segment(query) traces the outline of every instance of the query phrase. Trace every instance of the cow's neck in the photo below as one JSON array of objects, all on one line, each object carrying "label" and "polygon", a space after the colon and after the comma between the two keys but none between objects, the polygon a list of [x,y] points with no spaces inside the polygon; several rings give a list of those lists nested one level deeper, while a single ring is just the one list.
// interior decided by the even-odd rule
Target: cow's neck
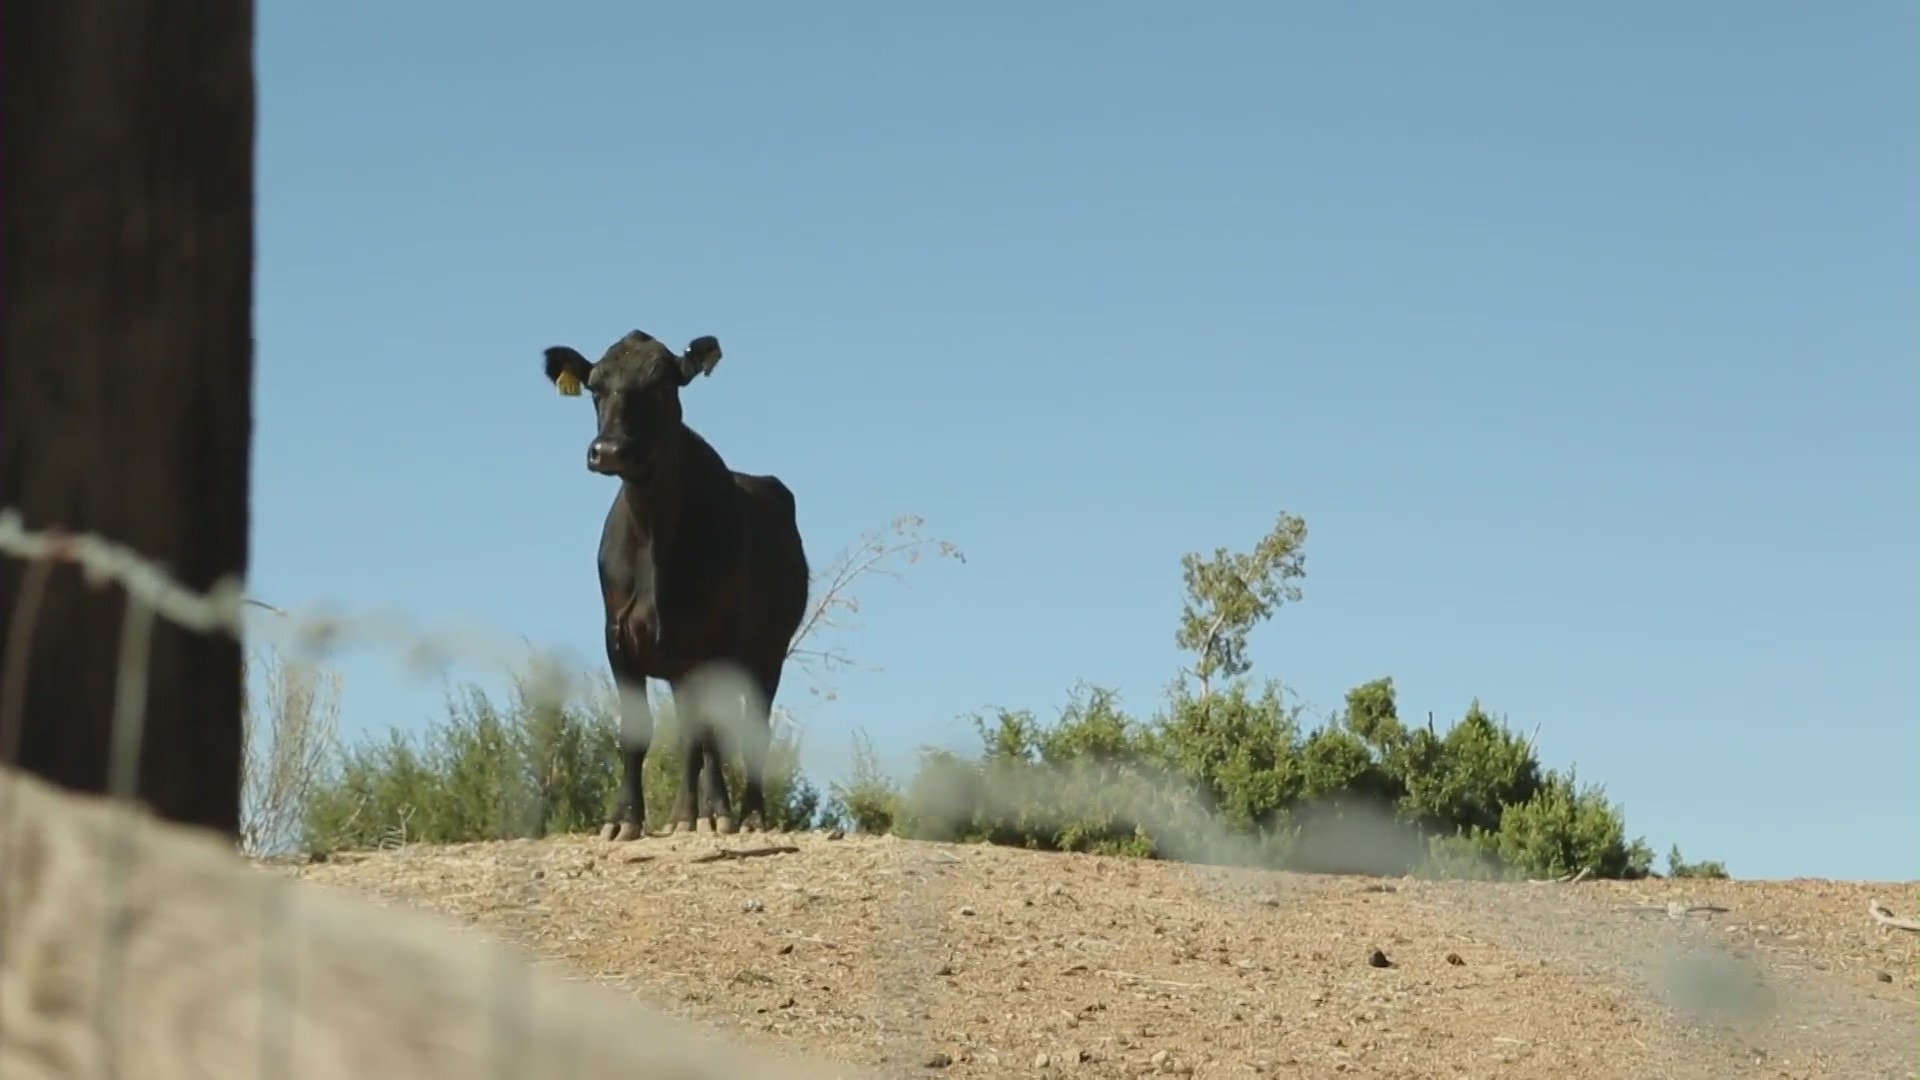
[{"label": "cow's neck", "polygon": [[677,444],[667,449],[645,482],[622,480],[621,499],[637,539],[648,548],[656,566],[663,565],[671,557],[680,528],[682,504],[681,494],[682,484],[674,482],[681,470],[681,448]]},{"label": "cow's neck", "polygon": [[660,483],[661,477],[657,474],[645,484],[622,480],[621,501],[637,539],[650,549],[656,562],[664,562],[671,554],[679,529],[681,508],[676,486]]}]

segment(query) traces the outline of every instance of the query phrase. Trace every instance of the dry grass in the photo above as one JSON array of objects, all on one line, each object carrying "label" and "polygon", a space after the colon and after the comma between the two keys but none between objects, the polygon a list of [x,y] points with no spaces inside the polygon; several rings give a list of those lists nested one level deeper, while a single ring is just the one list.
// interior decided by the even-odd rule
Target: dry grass
[{"label": "dry grass", "polygon": [[[1254,1076],[1649,1078],[1653,1077],[1914,1077],[1916,936],[1875,926],[1866,909],[1874,896],[1910,910],[1915,888],[1824,882],[1669,882],[1490,885],[1241,872],[1125,860],[810,834],[778,839],[798,852],[702,864],[700,855],[758,845],[756,838],[699,836],[615,846],[588,839],[410,848],[291,869],[302,879],[347,887],[386,902],[426,907],[525,946],[561,971],[621,987],[673,1010],[816,1057],[885,1067],[891,1075]],[[1670,915],[1668,904],[1726,908]]]}]

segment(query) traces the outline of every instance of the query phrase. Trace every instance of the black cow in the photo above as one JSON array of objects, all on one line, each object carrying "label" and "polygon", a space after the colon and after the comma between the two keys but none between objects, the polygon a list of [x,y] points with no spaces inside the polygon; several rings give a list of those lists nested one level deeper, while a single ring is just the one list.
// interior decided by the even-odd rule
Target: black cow
[{"label": "black cow", "polygon": [[595,406],[599,427],[585,454],[588,469],[622,480],[602,530],[597,566],[606,610],[606,648],[620,696],[623,774],[620,792],[601,837],[625,841],[646,835],[641,772],[654,730],[644,683],[649,676],[672,684],[680,724],[683,773],[671,815],[671,831],[695,830],[699,796],[705,796],[715,832],[733,832],[734,820],[721,764],[724,725],[714,723],[687,686],[704,664],[727,661],[741,668],[760,693],[753,715],[737,726],[745,776],[741,824],[750,829],[765,824],[764,767],[770,738],[769,715],[791,639],[805,615],[810,573],[797,523],[795,497],[779,478],[732,471],[709,443],[683,423],[680,391],[699,375],[710,374],[722,356],[716,337],[696,337],[681,356],[637,329],[613,344],[596,364],[568,346],[545,350],[545,372],[564,395],[577,395],[584,385]]}]

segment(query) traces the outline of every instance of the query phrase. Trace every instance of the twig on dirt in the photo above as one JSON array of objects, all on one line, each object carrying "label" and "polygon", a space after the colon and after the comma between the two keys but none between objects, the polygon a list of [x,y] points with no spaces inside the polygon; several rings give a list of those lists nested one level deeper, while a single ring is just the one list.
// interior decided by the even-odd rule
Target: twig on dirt
[{"label": "twig on dirt", "polygon": [[784,854],[798,854],[801,848],[791,845],[771,845],[763,847],[748,849],[723,849],[693,858],[688,861],[693,864],[704,864]]},{"label": "twig on dirt", "polygon": [[1875,923],[1884,928],[1920,933],[1920,921],[1901,918],[1895,915],[1890,907],[1876,899],[1869,902],[1869,913]]},{"label": "twig on dirt", "polygon": [[800,942],[818,945],[829,948],[838,949],[843,947],[839,942],[824,938],[818,935],[807,935],[792,931],[781,931],[778,936]]},{"label": "twig on dirt", "polygon": [[1695,914],[1722,914],[1729,913],[1731,909],[1724,906],[1712,904],[1682,904],[1678,902],[1669,902],[1665,904],[1656,904],[1620,905],[1615,910],[1632,913],[1647,914],[1663,914],[1670,918],[1676,919]]},{"label": "twig on dirt", "polygon": [[1097,975],[1124,981],[1151,984],[1170,988],[1192,990],[1203,989],[1202,984],[1180,982],[1152,977],[1136,973],[1113,969],[1096,970]]},{"label": "twig on dirt", "polygon": [[1543,879],[1529,879],[1528,884],[1534,885],[1557,884],[1576,884],[1587,878],[1591,872],[1591,867],[1586,867],[1575,873],[1570,873],[1553,878]]}]

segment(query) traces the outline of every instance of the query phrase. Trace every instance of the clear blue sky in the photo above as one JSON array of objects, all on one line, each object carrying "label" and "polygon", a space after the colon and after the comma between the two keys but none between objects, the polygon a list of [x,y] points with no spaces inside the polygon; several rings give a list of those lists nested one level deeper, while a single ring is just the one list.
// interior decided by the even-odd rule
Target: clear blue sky
[{"label": "clear blue sky", "polygon": [[[591,411],[541,378],[540,349],[564,342],[593,355],[636,326],[673,343],[715,333],[726,361],[685,395],[688,418],[740,469],[777,472],[794,490],[815,564],[894,515],[914,511],[969,556],[866,591],[865,629],[844,642],[881,673],[847,675],[839,702],[809,714],[809,760],[826,772],[862,727],[898,762],[918,743],[958,738],[957,716],[996,703],[1054,712],[1078,678],[1115,686],[1144,713],[1174,672],[1181,553],[1253,542],[1284,507],[1310,523],[1307,593],[1253,639],[1256,665],[1326,711],[1356,682],[1391,674],[1407,717],[1456,718],[1476,696],[1625,803],[1633,830],[1752,875],[1914,876],[1920,844],[1919,572],[1920,115],[1911,2],[1453,5],[879,3],[665,5],[586,0],[554,5],[265,1],[261,6],[261,184],[254,588],[275,603],[397,608],[436,623],[467,619],[602,663],[593,557],[610,484],[582,467]],[[442,694],[381,657],[346,661],[350,726],[423,725]]]}]

